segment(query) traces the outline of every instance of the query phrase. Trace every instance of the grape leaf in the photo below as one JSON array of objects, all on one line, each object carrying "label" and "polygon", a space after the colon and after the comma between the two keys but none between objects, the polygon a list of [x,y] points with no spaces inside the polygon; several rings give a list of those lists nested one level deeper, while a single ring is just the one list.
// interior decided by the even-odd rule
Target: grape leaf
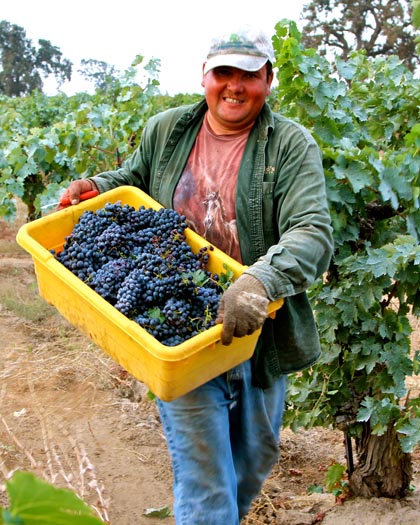
[{"label": "grape leaf", "polygon": [[416,417],[411,419],[410,421],[398,429],[398,433],[405,435],[400,440],[401,448],[404,453],[412,453],[415,447],[420,441],[420,418]]},{"label": "grape leaf", "polygon": [[29,525],[103,525],[102,521],[94,515],[94,511],[73,492],[69,490],[57,488],[38,478],[30,472],[16,471],[12,477],[6,483],[9,496],[10,508],[2,511],[4,525],[20,524]]}]

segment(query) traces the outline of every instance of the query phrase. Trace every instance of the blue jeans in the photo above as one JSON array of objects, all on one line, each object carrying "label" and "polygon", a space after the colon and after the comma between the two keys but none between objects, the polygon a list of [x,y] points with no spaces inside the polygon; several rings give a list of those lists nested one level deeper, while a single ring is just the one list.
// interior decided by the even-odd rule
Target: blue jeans
[{"label": "blue jeans", "polygon": [[264,390],[251,386],[251,362],[247,361],[181,397],[169,402],[157,401],[171,457],[174,477],[174,512],[177,525],[237,525],[246,514],[278,457],[279,449],[279,435],[285,403],[286,376],[279,378],[271,388]]}]

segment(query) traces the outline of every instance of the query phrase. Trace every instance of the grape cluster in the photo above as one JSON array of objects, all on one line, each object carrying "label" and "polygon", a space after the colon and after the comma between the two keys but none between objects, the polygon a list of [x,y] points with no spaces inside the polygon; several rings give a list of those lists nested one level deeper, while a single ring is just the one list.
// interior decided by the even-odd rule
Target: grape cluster
[{"label": "grape cluster", "polygon": [[101,210],[84,212],[72,232],[65,240],[63,250],[55,255],[61,263],[122,313],[139,324],[159,341],[168,346],[175,346],[214,325],[221,294],[229,283],[221,284],[220,276],[207,270],[210,247],[203,247],[195,254],[186,240],[185,231],[187,224],[185,218],[173,210],[163,208],[156,210],[142,206],[137,208],[119,203],[107,203]]}]

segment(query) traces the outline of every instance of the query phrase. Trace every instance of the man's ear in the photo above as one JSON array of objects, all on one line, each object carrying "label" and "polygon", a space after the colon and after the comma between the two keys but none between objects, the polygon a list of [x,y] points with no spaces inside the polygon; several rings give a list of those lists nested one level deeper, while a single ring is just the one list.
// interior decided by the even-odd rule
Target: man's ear
[{"label": "man's ear", "polygon": [[266,95],[268,96],[271,92],[271,86],[274,76],[274,72],[272,72],[268,79],[267,86]]},{"label": "man's ear", "polygon": [[202,68],[202,75],[201,86],[204,87],[205,85],[205,75],[204,73],[205,63],[203,63]]}]

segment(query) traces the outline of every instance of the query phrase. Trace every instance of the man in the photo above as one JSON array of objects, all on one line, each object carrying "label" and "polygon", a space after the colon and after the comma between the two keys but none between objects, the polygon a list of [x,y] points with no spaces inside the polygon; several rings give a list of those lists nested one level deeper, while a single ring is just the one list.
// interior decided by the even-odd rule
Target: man
[{"label": "man", "polygon": [[[174,477],[175,515],[177,525],[237,525],[247,512],[278,456],[278,444],[285,400],[286,375],[314,364],[319,356],[320,346],[313,315],[305,291],[327,268],[332,252],[332,237],[320,151],[310,134],[299,125],[273,113],[266,103],[273,77],[274,52],[269,37],[250,27],[214,38],[203,70],[204,100],[192,106],[171,109],[151,118],[144,130],[139,148],[120,170],[99,174],[91,179],[73,182],[65,192],[76,205],[81,193],[96,187],[101,192],[125,184],[138,186],[166,207],[171,207],[184,214],[197,232],[248,267],[244,273],[222,296],[217,322],[223,323],[222,344],[229,345],[233,337],[241,337],[263,326],[253,357],[249,360],[191,392],[171,402],[157,401],[172,461]],[[286,299],[275,319],[267,318],[266,312],[268,301]]]}]

